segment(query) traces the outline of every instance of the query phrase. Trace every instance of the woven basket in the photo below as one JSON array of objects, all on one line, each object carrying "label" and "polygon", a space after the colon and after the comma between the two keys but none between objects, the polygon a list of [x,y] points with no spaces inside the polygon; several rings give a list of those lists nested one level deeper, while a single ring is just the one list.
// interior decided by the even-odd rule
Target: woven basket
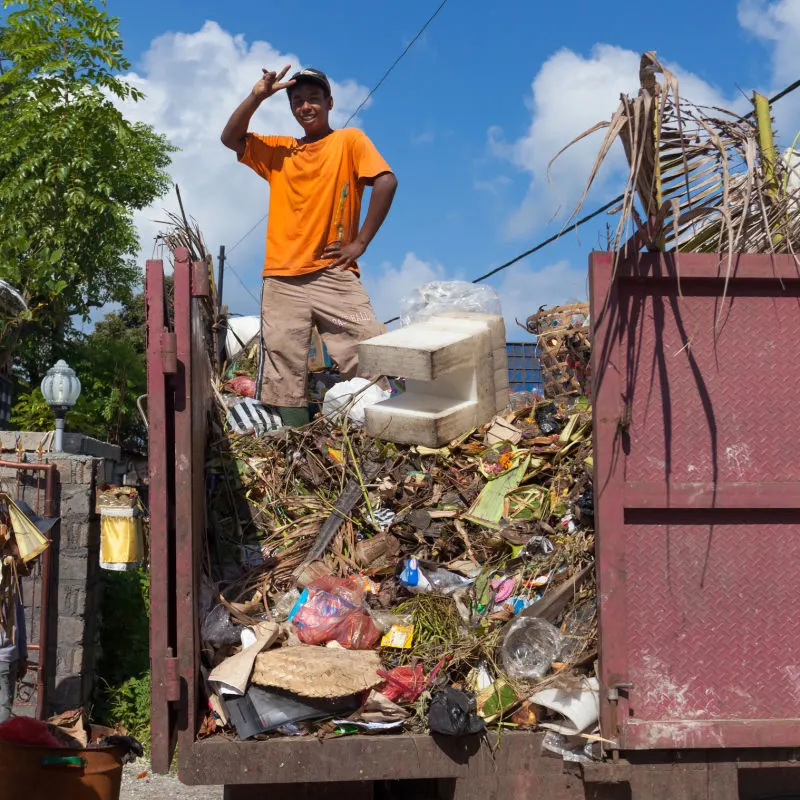
[{"label": "woven basket", "polygon": [[584,325],[589,315],[588,303],[575,303],[551,308],[541,308],[525,322],[527,330],[537,336],[537,347],[541,368],[544,396],[550,399],[567,402],[571,398],[591,394],[589,363],[591,351],[590,329]]}]

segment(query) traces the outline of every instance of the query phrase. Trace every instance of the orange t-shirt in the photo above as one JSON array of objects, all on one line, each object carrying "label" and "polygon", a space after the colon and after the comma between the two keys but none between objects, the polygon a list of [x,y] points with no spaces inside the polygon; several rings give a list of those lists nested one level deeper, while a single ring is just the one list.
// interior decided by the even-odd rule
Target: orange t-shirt
[{"label": "orange t-shirt", "polygon": [[351,243],[359,231],[361,204],[364,186],[381,173],[390,172],[390,168],[366,135],[358,129],[339,129],[317,142],[303,143],[293,137],[247,134],[245,152],[240,161],[271,183],[263,276],[291,276],[304,274],[327,267],[334,260],[321,258],[321,254],[328,244],[338,241]]}]

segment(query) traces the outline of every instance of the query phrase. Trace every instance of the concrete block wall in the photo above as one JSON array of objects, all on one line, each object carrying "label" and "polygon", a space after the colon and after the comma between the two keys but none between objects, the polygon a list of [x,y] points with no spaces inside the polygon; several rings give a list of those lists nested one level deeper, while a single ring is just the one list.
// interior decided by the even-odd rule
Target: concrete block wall
[{"label": "concrete block wall", "polygon": [[[65,452],[41,454],[42,462],[55,464],[57,473],[54,510],[61,520],[51,531],[52,545],[46,671],[46,714],[51,714],[87,705],[91,697],[99,653],[100,611],[102,596],[99,561],[100,519],[95,507],[96,488],[104,482],[119,483],[124,470],[120,448],[81,436],[68,434],[65,438]],[[24,473],[18,484],[16,470],[0,467],[0,487],[14,498],[17,494],[35,510],[39,494],[39,514],[44,512],[44,476],[39,481],[33,472]],[[41,559],[23,582],[28,630],[33,644],[39,644],[41,581]],[[18,437],[25,451],[25,460],[35,463],[40,457],[36,452],[43,434],[2,432],[0,436],[0,458],[17,462],[16,442]],[[30,696],[29,705],[16,709],[16,713],[33,713],[36,703],[34,673],[27,678],[26,696]],[[28,659],[35,662],[37,654],[31,651]]]}]

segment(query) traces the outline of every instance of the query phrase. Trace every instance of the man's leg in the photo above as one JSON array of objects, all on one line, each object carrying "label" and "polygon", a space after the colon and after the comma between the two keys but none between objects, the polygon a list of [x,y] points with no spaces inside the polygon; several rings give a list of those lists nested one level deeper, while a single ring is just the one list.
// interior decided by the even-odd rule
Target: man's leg
[{"label": "man's leg", "polygon": [[296,426],[308,422],[307,399],[307,366],[312,328],[311,307],[303,278],[275,278],[269,277],[264,279],[261,298],[261,334],[259,367],[257,377],[257,395],[262,403],[278,407],[285,425]]},{"label": "man's leg", "polygon": [[314,280],[309,285],[314,321],[325,343],[329,354],[345,378],[352,378],[358,373],[358,343],[381,334],[384,330],[376,318],[368,296],[359,278],[351,270],[326,269],[314,274]]},{"label": "man's leg", "polygon": [[9,662],[5,661],[0,661],[0,723],[10,719],[16,690],[17,660]]}]

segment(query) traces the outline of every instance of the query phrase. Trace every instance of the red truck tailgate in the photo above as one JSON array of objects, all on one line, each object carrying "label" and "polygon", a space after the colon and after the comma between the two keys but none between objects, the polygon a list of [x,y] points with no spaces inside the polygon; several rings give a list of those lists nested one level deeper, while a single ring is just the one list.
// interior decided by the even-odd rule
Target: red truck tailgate
[{"label": "red truck tailgate", "polygon": [[800,741],[800,615],[796,614],[797,567],[800,562],[800,429],[795,398],[800,381],[800,269],[792,256],[735,255],[729,278],[727,256],[650,254],[621,260],[614,270],[611,254],[597,253],[590,262],[595,388],[595,481],[602,682],[608,701],[603,712],[603,734],[625,749],[796,746]]}]

